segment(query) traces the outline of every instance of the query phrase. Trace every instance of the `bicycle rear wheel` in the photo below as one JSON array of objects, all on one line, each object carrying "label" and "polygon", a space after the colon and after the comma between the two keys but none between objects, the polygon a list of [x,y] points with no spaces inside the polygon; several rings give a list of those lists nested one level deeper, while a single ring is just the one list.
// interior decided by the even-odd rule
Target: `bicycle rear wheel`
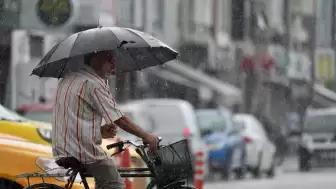
[{"label": "bicycle rear wheel", "polygon": [[65,189],[65,188],[54,184],[46,183],[41,183],[37,184],[31,185],[23,189]]}]

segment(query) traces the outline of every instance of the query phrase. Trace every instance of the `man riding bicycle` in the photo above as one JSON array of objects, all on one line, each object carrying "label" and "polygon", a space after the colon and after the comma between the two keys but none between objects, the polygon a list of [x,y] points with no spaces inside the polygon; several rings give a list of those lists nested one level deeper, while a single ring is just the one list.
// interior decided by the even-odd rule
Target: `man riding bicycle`
[{"label": "man riding bicycle", "polygon": [[[96,185],[95,189],[120,189],[125,187],[114,163],[101,146],[102,138],[111,138],[115,137],[118,127],[136,136],[141,138],[148,143],[151,151],[155,151],[157,147],[158,137],[145,132],[126,117],[123,114],[119,109],[111,93],[107,84],[107,76],[115,74],[115,55],[111,52],[106,51],[89,54],[85,58],[85,69],[67,74],[59,81],[57,89],[55,102],[53,110],[52,135],[52,144],[53,154],[56,160],[67,157],[74,157],[83,165],[87,172],[94,177]],[[101,127],[103,117],[107,123]]]}]

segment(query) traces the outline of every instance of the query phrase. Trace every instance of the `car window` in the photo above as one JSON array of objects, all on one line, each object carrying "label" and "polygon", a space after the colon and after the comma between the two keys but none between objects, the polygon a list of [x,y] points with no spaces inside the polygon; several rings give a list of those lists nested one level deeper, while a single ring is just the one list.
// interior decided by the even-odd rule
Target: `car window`
[{"label": "car window", "polygon": [[336,132],[336,115],[334,114],[326,114],[322,115],[308,115],[305,121],[304,128],[305,132]]},{"label": "car window", "polygon": [[143,129],[148,132],[151,132],[153,128],[153,123],[148,114],[149,113],[141,112],[143,111],[138,111],[137,114],[135,114],[129,111],[123,111],[124,115],[130,119],[135,123],[141,127]]},{"label": "car window", "polygon": [[183,129],[187,126],[186,120],[182,111],[177,106],[163,105],[154,105],[148,107],[147,111],[150,117],[150,118],[154,125],[154,130],[155,132],[164,133],[177,133],[182,134]]},{"label": "car window", "polygon": [[196,146],[200,146],[201,138],[200,132],[197,126],[196,116],[193,110],[190,115],[186,116],[185,112],[183,112],[181,108],[175,105],[151,105],[147,107],[146,112],[148,113],[153,124],[153,133],[164,137],[164,140],[168,142],[174,142],[184,138],[183,134],[184,128],[188,128],[192,134],[191,138],[192,142]]},{"label": "car window", "polygon": [[250,120],[251,124],[251,125],[256,133],[260,134],[260,136],[265,137],[267,137],[265,130],[263,128],[262,123],[255,118],[253,117],[252,116]]},{"label": "car window", "polygon": [[38,121],[51,123],[52,121],[52,111],[28,111],[24,113],[24,116],[28,119],[35,121]]},{"label": "car window", "polygon": [[225,132],[227,129],[232,128],[232,117],[228,114],[222,113],[218,111],[203,111],[201,110],[196,113],[198,124],[199,130],[200,128],[201,133],[218,132]]},{"label": "car window", "polygon": [[249,132],[256,133],[261,136],[264,137],[266,137],[266,134],[263,128],[261,123],[255,118],[251,116],[235,116],[234,118],[235,122],[240,123],[240,125],[243,125],[244,130]]},{"label": "car window", "polygon": [[234,131],[240,132],[245,130],[246,129],[245,122],[240,120],[234,119],[233,118],[233,123],[232,121],[233,125]]}]

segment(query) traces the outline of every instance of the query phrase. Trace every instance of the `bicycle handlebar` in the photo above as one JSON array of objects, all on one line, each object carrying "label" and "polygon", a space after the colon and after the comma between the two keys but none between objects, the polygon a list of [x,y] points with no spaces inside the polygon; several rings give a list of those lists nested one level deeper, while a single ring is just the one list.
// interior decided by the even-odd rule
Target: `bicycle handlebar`
[{"label": "bicycle handlebar", "polygon": [[[136,143],[136,142],[128,140],[123,140],[125,141],[121,141],[111,144],[110,144],[106,146],[107,150],[109,150],[113,148],[115,148],[119,147],[117,148],[122,149],[125,144],[130,144],[136,147],[145,146],[146,146],[149,144],[144,141],[141,143],[144,143],[139,145],[137,144]],[[162,141],[162,137],[158,137],[158,142],[161,142]]]}]

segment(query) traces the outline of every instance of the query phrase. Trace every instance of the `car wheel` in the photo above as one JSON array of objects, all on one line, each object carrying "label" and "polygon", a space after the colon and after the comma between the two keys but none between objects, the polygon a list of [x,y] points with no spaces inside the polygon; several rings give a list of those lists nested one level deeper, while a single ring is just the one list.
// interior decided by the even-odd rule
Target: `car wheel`
[{"label": "car wheel", "polygon": [[309,159],[310,158],[304,157],[299,157],[299,170],[304,172],[308,172],[311,171],[312,167],[311,169],[311,163]]},{"label": "car wheel", "polygon": [[227,163],[223,169],[221,173],[221,176],[222,180],[228,181],[230,179],[232,171],[231,162],[232,158],[231,156]]},{"label": "car wheel", "polygon": [[299,150],[299,170],[305,172],[307,172],[311,170],[312,168],[310,158],[311,160],[309,152],[304,148],[300,147]]},{"label": "car wheel", "polygon": [[4,179],[0,179],[0,188],[3,189],[22,189],[23,187],[17,183],[14,182],[9,180]]},{"label": "car wheel", "polygon": [[277,162],[275,157],[273,157],[272,163],[270,168],[266,173],[267,178],[272,178],[276,175],[275,174],[276,163],[277,165],[276,161]]},{"label": "car wheel", "polygon": [[31,185],[25,188],[26,189],[66,189],[62,187],[54,184],[46,183],[39,183],[41,184],[37,184]]},{"label": "car wheel", "polygon": [[253,178],[260,178],[261,176],[261,170],[260,170],[262,158],[261,159],[262,155],[263,154],[259,153],[258,158],[258,165],[252,169],[252,174]]},{"label": "car wheel", "polygon": [[246,170],[243,168],[238,168],[235,172],[235,178],[239,180],[240,180],[244,179],[246,174]]},{"label": "car wheel", "polygon": [[222,180],[228,181],[230,179],[232,171],[231,169],[231,165],[229,163],[226,168],[225,167],[221,173],[221,176]]},{"label": "car wheel", "polygon": [[244,149],[241,157],[241,167],[235,170],[235,178],[239,180],[244,179],[246,174],[247,168],[246,170],[245,155],[245,151]]}]

